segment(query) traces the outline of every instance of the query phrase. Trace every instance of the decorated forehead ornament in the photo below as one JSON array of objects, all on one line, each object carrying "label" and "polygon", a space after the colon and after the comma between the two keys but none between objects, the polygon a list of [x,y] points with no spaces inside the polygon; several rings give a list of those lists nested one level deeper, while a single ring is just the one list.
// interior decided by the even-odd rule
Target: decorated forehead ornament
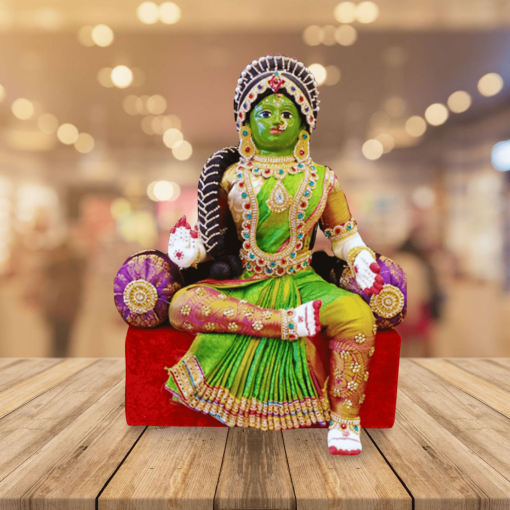
[{"label": "decorated forehead ornament", "polygon": [[310,132],[315,129],[316,119],[319,107],[317,84],[313,75],[303,64],[292,58],[280,56],[267,56],[254,61],[243,70],[239,79],[234,100],[236,126],[238,131],[244,123],[253,105],[257,102],[257,98],[268,90],[278,93],[284,90],[292,97],[306,119]]}]

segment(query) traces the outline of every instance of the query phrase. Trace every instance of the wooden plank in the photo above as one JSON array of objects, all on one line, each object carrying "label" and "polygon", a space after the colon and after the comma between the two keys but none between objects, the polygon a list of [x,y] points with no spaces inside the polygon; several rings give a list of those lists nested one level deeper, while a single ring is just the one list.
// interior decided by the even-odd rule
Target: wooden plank
[{"label": "wooden plank", "polygon": [[354,456],[334,456],[329,453],[327,445],[327,429],[297,429],[283,432],[283,436],[298,509],[303,510],[329,510],[333,508],[351,509],[412,509],[412,499],[363,429],[361,439],[363,448],[361,454]]},{"label": "wooden plank", "polygon": [[125,381],[121,380],[82,414],[0,483],[0,498],[2,509],[15,510],[27,509],[34,510],[94,510],[97,496],[146,428],[142,427],[131,427],[126,424],[124,409],[124,391]]},{"label": "wooden plank", "polygon": [[[415,508],[421,510],[448,510],[452,509],[477,510],[484,508],[508,508],[510,504],[510,482],[442,426],[402,391],[398,389],[396,420],[393,429],[369,429],[370,436],[374,439],[380,450],[414,498]],[[449,409],[444,409],[445,416]],[[401,366],[406,360],[401,360]]]},{"label": "wooden plank", "polygon": [[12,386],[0,393],[0,418],[6,415],[32,399],[57,385],[71,376],[98,361],[94,359],[67,358],[60,363],[13,386]]},{"label": "wooden plank", "polygon": [[133,510],[165,510],[169,509],[192,510],[211,510],[225,448],[228,429],[212,427],[149,427],[98,499],[98,510],[126,509]]},{"label": "wooden plank", "polygon": [[438,376],[432,373],[410,360],[406,360],[400,367],[400,381],[399,388],[447,430],[506,478],[510,480],[510,423],[509,419],[458,388],[446,382]]},{"label": "wooden plank", "polygon": [[510,358],[445,358],[448,362],[453,364],[464,370],[484,379],[500,387],[510,393]]},{"label": "wooden plank", "polygon": [[281,431],[262,431],[257,429],[239,428],[231,428],[228,435],[224,458],[214,503],[214,510],[223,510],[294,509],[296,505],[294,492],[290,475]]},{"label": "wooden plank", "polygon": [[4,391],[10,387],[37,374],[62,362],[62,360],[57,358],[17,358],[8,363],[0,366],[0,392]]},{"label": "wooden plank", "polygon": [[69,425],[89,407],[116,384],[123,379],[125,372],[124,359],[106,359],[100,360],[62,382],[57,386],[40,395],[0,420],[0,450],[1,454],[0,471],[0,481],[36,452],[56,435]]},{"label": "wooden plank", "polygon": [[444,359],[434,358],[413,358],[414,362],[424,367],[428,370],[434,373],[446,381],[478,399],[499,412],[510,418],[510,393],[504,390],[498,386],[482,378],[467,372]]}]

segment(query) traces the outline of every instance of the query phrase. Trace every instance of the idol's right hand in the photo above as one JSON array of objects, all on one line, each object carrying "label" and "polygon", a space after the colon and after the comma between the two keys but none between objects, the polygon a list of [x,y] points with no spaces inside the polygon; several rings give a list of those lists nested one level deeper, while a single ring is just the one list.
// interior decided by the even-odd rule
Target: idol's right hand
[{"label": "idol's right hand", "polygon": [[206,250],[199,233],[197,226],[192,230],[184,215],[172,229],[170,233],[168,247],[168,255],[171,260],[182,269],[190,267],[196,267],[199,262],[205,259],[206,255]]}]

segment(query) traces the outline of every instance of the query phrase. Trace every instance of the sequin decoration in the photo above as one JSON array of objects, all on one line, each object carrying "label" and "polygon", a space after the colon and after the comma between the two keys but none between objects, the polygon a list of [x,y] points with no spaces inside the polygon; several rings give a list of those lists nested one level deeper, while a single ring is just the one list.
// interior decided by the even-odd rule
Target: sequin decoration
[{"label": "sequin decoration", "polygon": [[284,211],[289,208],[292,202],[292,198],[283,184],[280,180],[274,187],[271,193],[269,198],[266,203],[271,211],[275,213],[280,213]]},{"label": "sequin decoration", "polygon": [[133,313],[142,314],[153,310],[157,301],[157,290],[152,284],[144,280],[140,279],[131,282],[127,285],[124,291],[124,302]]},{"label": "sequin decoration", "polygon": [[381,292],[377,295],[373,295],[370,301],[370,306],[372,310],[380,316],[385,318],[390,319],[402,312],[404,305],[404,294],[396,287],[389,284],[385,284]]}]

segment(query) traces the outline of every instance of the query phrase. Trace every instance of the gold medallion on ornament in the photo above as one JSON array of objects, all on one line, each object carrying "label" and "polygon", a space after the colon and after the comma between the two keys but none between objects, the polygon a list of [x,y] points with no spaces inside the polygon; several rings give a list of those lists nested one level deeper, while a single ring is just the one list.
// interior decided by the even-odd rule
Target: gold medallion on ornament
[{"label": "gold medallion on ornament", "polygon": [[373,295],[370,301],[370,306],[373,312],[384,318],[389,319],[394,317],[402,311],[404,304],[404,294],[396,287],[386,283],[378,295]]},{"label": "gold medallion on ornament", "polygon": [[154,309],[157,302],[158,297],[156,288],[150,283],[142,279],[136,280],[129,283],[124,290],[123,297],[125,303],[131,312],[138,314],[146,313]]}]

